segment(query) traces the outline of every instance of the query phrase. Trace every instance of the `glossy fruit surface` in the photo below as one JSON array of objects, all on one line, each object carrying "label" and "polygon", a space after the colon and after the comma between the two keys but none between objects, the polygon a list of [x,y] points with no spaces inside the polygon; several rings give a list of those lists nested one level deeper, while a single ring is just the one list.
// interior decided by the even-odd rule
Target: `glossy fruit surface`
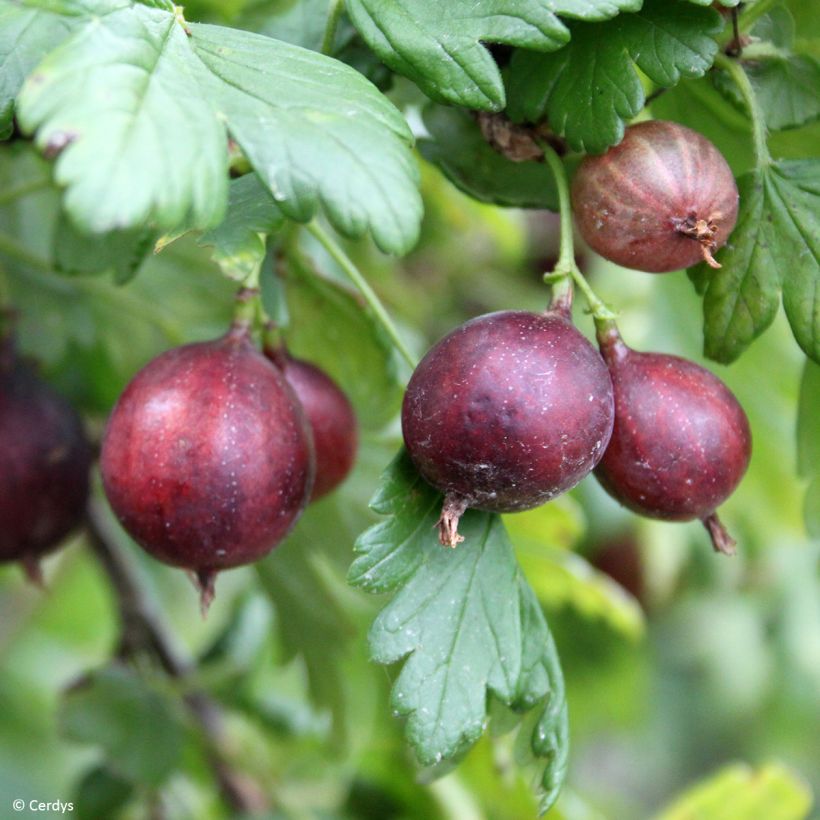
[{"label": "glossy fruit surface", "polygon": [[37,577],[37,558],[56,547],[81,521],[88,495],[91,449],[85,437],[81,421],[73,408],[15,356],[11,340],[0,341],[0,562],[21,560],[33,577]]},{"label": "glossy fruit surface", "polygon": [[[539,506],[578,483],[598,462],[610,437],[613,421],[612,383],[600,355],[561,311],[543,314],[509,311],[484,315],[467,322],[439,341],[426,355],[410,379],[402,410],[403,435],[409,454],[425,479],[447,495],[447,504],[457,517],[466,506],[505,513]],[[452,539],[443,531],[442,540],[448,544]]]},{"label": "glossy fruit surface", "polygon": [[599,156],[587,156],[576,171],[572,186],[572,205],[580,233],[593,250],[619,265],[647,272],[665,272],[689,267],[704,259],[712,265],[719,267],[711,255],[724,245],[737,220],[738,191],[730,168],[716,147],[699,133],[676,123],[655,120],[639,123],[628,128],[621,143]]},{"label": "glossy fruit surface", "polygon": [[293,357],[283,351],[273,359],[281,369],[305,411],[312,431],[316,458],[316,476],[311,497],[313,501],[331,492],[346,478],[354,463],[358,444],[358,431],[355,413],[345,393],[324,371],[310,363]]},{"label": "glossy fruit surface", "polygon": [[[735,489],[747,469],[751,452],[751,434],[745,413],[732,393],[716,376],[693,362],[676,356],[632,351],[614,334],[602,340],[602,351],[610,370],[615,392],[615,425],[609,445],[594,474],[609,493],[627,507],[644,516],[673,521],[703,520],[716,538],[714,511]],[[716,541],[716,548],[729,552],[732,544],[722,545]]]},{"label": "glossy fruit surface", "polygon": [[235,328],[219,340],[185,345],[162,354],[141,370],[128,385],[113,410],[103,440],[101,466],[104,488],[113,509],[127,531],[153,556],[169,564],[196,571],[205,590],[212,585],[215,571],[259,560],[287,535],[307,502],[312,486],[314,467],[312,443],[305,415],[282,374],[255,348],[245,328]]}]

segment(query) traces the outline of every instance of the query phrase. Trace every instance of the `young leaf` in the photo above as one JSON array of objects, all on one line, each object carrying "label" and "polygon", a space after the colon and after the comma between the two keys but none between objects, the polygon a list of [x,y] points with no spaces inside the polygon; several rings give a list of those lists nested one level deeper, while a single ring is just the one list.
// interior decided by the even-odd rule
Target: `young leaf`
[{"label": "young leaf", "polygon": [[256,174],[247,174],[230,182],[228,209],[225,217],[219,225],[203,234],[198,240],[198,244],[213,247],[213,259],[227,275],[239,281],[244,280],[262,261],[265,255],[265,242],[261,235],[273,233],[283,226],[285,218],[275,200]]},{"label": "young leaf", "polygon": [[174,13],[138,4],[96,0],[73,35],[47,57],[27,80],[18,100],[18,118],[25,131],[36,131],[37,145],[47,154],[57,155],[56,179],[66,190],[65,207],[79,228],[90,233],[147,225],[163,230],[213,227],[224,215],[227,191],[227,130],[231,132],[287,217],[304,221],[312,217],[321,204],[338,230],[357,236],[369,230],[383,250],[402,253],[414,243],[422,210],[417,187],[418,171],[409,149],[412,138],[399,112],[361,75],[335,60],[266,37],[216,26],[182,25]]},{"label": "young leaf", "polygon": [[562,679],[554,645],[538,602],[522,574],[499,516],[470,510],[459,524],[466,541],[455,550],[443,549],[436,539],[435,526],[442,499],[418,475],[404,451],[394,461],[371,505],[375,511],[391,517],[362,534],[355,546],[358,556],[349,572],[350,583],[371,591],[395,591],[395,596],[380,613],[369,632],[372,657],[382,665],[405,661],[392,690],[392,706],[399,715],[407,716],[407,737],[422,764],[430,765],[460,755],[481,736],[487,717],[488,694],[522,712],[544,702],[544,710],[531,740],[535,754],[549,759],[543,780],[547,805],[554,801],[564,775],[567,751],[567,722]]},{"label": "young leaf", "polygon": [[162,695],[153,687],[124,668],[113,666],[96,673],[86,682],[68,691],[61,707],[60,722],[63,735],[76,742],[97,744],[102,747],[112,770],[133,783],[156,786],[163,782],[176,768],[182,751],[183,731],[174,703]]},{"label": "young leaf", "polygon": [[[635,116],[645,104],[645,94],[632,62],[659,86],[672,87],[683,77],[700,77],[711,65],[718,47],[713,37],[721,28],[720,16],[710,9],[694,9],[684,0],[647,0],[641,12],[619,15],[615,20],[600,24],[575,23],[571,25],[572,41],[557,52],[544,54],[521,50],[515,51],[506,76],[509,115],[515,120],[536,122],[546,119],[555,132],[564,136],[575,150],[598,153],[622,140],[625,121]],[[579,106],[579,100],[589,101]]]},{"label": "young leaf", "polygon": [[688,820],[693,817],[702,820],[718,820],[724,818],[735,820],[755,820],[764,816],[768,820],[802,820],[807,817],[812,804],[811,790],[801,779],[781,765],[772,763],[755,770],[744,764],[734,764],[726,767],[713,776],[689,789],[657,816],[654,820]]},{"label": "young leaf", "polygon": [[492,148],[483,137],[475,121],[465,112],[457,109],[431,105],[424,111],[424,121],[431,138],[420,140],[419,149],[424,158],[436,164],[457,187],[470,196],[480,201],[511,207],[542,208],[557,211],[558,205],[553,175],[545,164],[532,161],[514,162],[506,158]]},{"label": "young leaf", "polygon": [[416,240],[421,213],[417,166],[408,148],[413,138],[400,112],[355,70],[322,55],[251,33],[207,25],[191,25],[191,44],[207,71],[201,74],[208,93],[242,150],[287,216],[298,221],[309,221],[321,203],[335,227],[347,235],[358,236],[369,230],[382,251],[401,253],[407,251]]},{"label": "young leaf", "polygon": [[707,283],[704,298],[705,354],[711,358],[726,363],[733,361],[772,321],[777,309],[781,284],[785,310],[797,341],[809,357],[820,362],[820,222],[817,215],[817,202],[820,195],[820,160],[779,161],[739,178],[740,212],[738,222],[729,243],[717,256],[723,268],[707,271],[703,265],[696,267],[693,275]]},{"label": "young leaf", "polygon": [[40,9],[23,7],[8,0],[0,0],[0,140],[7,138],[11,132],[14,112],[14,101],[25,78],[44,56],[69,35],[75,21]]}]

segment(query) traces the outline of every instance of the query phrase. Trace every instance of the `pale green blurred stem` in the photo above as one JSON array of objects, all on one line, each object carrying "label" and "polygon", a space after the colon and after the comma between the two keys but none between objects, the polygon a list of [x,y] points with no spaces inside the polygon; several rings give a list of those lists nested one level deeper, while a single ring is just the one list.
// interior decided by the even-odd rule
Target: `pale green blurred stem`
[{"label": "pale green blurred stem", "polygon": [[730,76],[740,92],[748,108],[751,118],[753,143],[757,169],[772,164],[772,158],[767,143],[765,119],[753,88],[747,74],[738,62],[724,54],[720,53],[715,58],[715,66],[723,70]]},{"label": "pale green blurred stem", "polygon": [[740,31],[745,32],[749,31],[757,20],[776,6],[780,4],[781,0],[759,0],[758,2],[744,9],[739,16],[738,24]]},{"label": "pale green blurred stem", "polygon": [[9,188],[4,191],[0,192],[0,206],[4,205],[16,199],[47,188],[51,185],[49,179],[39,179],[24,183],[14,187]]},{"label": "pale green blurred stem", "polygon": [[551,146],[545,142],[538,142],[544,154],[544,159],[554,176],[559,201],[560,223],[560,245],[559,258],[553,271],[545,275],[545,280],[556,288],[561,288],[561,279],[570,278],[585,298],[596,325],[602,322],[610,323],[615,319],[615,315],[594,292],[576,264],[575,256],[572,215],[567,176],[562,160]]},{"label": "pale green blurred stem", "polygon": [[397,329],[379,298],[357,267],[336,242],[315,221],[307,225],[307,230],[312,234],[334,260],[342,269],[360,293],[392,341],[397,350],[412,369],[416,368],[416,362],[414,357],[402,340]]},{"label": "pale green blurred stem", "polygon": [[321,47],[321,53],[327,55],[332,54],[335,37],[338,25],[344,6],[343,0],[332,0],[329,11],[325,30]]}]

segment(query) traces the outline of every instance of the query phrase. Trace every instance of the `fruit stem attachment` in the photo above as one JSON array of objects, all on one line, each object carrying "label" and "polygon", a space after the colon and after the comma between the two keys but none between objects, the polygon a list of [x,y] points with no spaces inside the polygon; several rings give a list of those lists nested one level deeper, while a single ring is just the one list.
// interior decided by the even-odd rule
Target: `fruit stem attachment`
[{"label": "fruit stem attachment", "polygon": [[247,335],[254,323],[259,309],[258,305],[260,293],[259,288],[242,286],[236,293],[234,306],[233,319],[229,333],[233,336],[243,336]]},{"label": "fruit stem attachment", "polygon": [[757,169],[770,165],[772,161],[767,142],[765,119],[754,90],[748,76],[739,62],[722,53],[718,53],[715,58],[714,65],[728,74],[736,85],[749,111],[752,125],[752,134],[756,165]]},{"label": "fruit stem attachment", "polygon": [[326,233],[318,223],[314,221],[307,225],[307,229],[341,268],[358,290],[392,341],[396,349],[400,353],[411,369],[415,369],[417,362],[404,343],[384,306],[363,275],[352,261],[330,235]]},{"label": "fruit stem attachment", "polygon": [[703,519],[703,523],[710,535],[713,545],[715,551],[728,556],[734,556],[736,553],[736,542],[728,532],[716,513],[714,513]]},{"label": "fruit stem attachment", "polygon": [[448,494],[445,497],[440,517],[437,522],[440,544],[454,549],[460,543],[464,541],[464,537],[458,533],[458,523],[468,507],[467,501],[459,496]]},{"label": "fruit stem attachment", "polygon": [[575,259],[574,239],[568,181],[565,168],[561,159],[555,150],[545,141],[539,139],[538,144],[542,151],[544,158],[554,177],[559,201],[560,227],[560,247],[558,260],[553,271],[545,276],[545,281],[557,287],[560,277],[569,277],[584,296],[597,327],[598,321],[611,321],[615,319],[615,315],[594,292],[576,264]]}]

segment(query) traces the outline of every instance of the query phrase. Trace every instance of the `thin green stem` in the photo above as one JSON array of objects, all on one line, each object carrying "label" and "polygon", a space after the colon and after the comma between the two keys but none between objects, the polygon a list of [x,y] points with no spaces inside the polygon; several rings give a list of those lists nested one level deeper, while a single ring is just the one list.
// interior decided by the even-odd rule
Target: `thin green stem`
[{"label": "thin green stem", "polygon": [[772,159],[767,143],[765,119],[756,95],[747,74],[738,62],[724,54],[718,53],[715,59],[715,66],[725,71],[732,79],[738,88],[749,110],[752,124],[752,136],[757,169],[772,164]]},{"label": "thin green stem", "polygon": [[554,282],[561,276],[570,277],[579,291],[583,294],[597,326],[601,322],[611,323],[616,316],[595,293],[577,266],[575,259],[574,239],[568,181],[564,165],[556,152],[548,143],[539,141],[539,146],[543,149],[544,158],[554,176],[559,202],[561,231],[559,257],[553,272],[547,274],[546,280]]},{"label": "thin green stem", "polygon": [[404,343],[381,301],[362,274],[338,244],[314,221],[307,226],[307,230],[311,233],[343,270],[362,296],[392,341],[397,350],[412,369],[416,368],[416,360]]},{"label": "thin green stem", "polygon": [[332,0],[328,14],[327,21],[321,46],[321,53],[327,55],[332,54],[337,28],[344,6],[343,0]]}]

